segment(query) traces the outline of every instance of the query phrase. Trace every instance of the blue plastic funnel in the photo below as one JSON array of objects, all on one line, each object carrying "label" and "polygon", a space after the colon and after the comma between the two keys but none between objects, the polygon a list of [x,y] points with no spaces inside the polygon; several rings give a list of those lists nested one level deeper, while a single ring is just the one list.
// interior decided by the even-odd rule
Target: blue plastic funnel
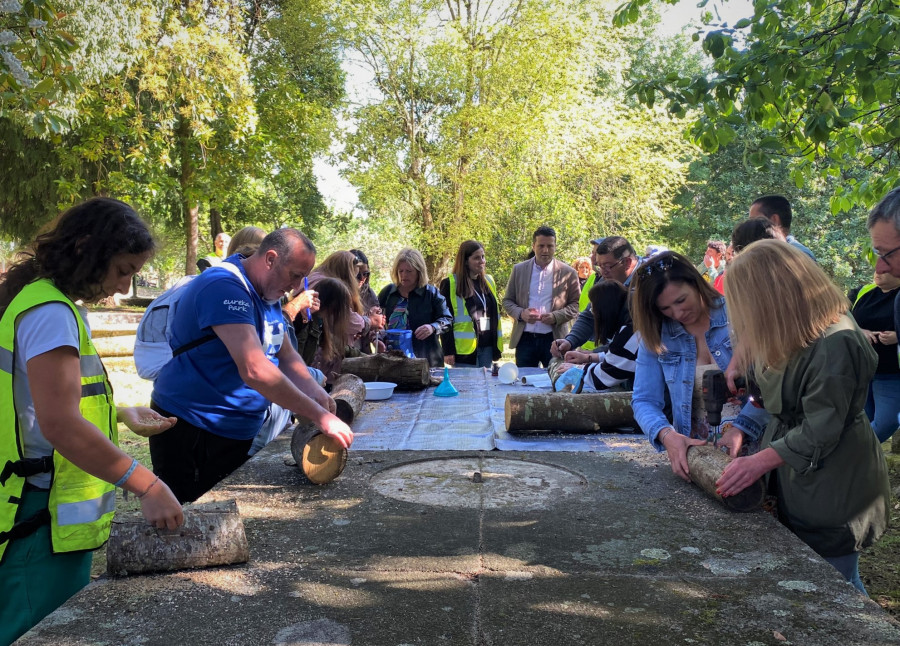
[{"label": "blue plastic funnel", "polygon": [[458,390],[451,383],[449,375],[449,368],[445,365],[444,370],[443,381],[438,385],[434,392],[434,396],[445,397],[453,397],[459,394]]}]

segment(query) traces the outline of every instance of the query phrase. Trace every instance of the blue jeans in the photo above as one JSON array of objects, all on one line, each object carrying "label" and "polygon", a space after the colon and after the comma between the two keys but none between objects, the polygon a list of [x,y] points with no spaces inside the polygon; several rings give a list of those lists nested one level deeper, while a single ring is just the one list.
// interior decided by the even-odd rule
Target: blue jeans
[{"label": "blue jeans", "polygon": [[836,557],[822,557],[829,563],[838,570],[845,579],[852,584],[864,595],[868,597],[867,592],[860,578],[858,566],[859,562],[859,552]]},{"label": "blue jeans", "polygon": [[878,440],[882,443],[890,439],[900,424],[898,417],[900,413],[900,374],[876,374],[869,386],[868,395],[865,407],[865,411],[871,422]]},{"label": "blue jeans", "polygon": [[524,331],[515,349],[515,364],[519,367],[538,367],[541,362],[544,368],[548,368],[551,357],[550,346],[553,340],[553,333],[537,334]]},{"label": "blue jeans", "polygon": [[478,347],[476,353],[476,366],[490,368],[493,361],[493,352],[494,348],[490,346],[485,346],[483,347]]}]

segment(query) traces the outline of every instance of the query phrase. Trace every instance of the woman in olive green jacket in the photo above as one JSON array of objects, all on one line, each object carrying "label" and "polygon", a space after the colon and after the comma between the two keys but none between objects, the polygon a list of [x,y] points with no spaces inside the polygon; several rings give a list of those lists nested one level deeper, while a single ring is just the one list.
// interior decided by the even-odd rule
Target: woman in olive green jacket
[{"label": "woman in olive green jacket", "polygon": [[763,450],[752,456],[735,459],[726,469],[717,485],[722,496],[734,495],[768,472],[770,488],[776,495],[780,520],[865,594],[858,572],[859,551],[875,542],[887,527],[889,516],[889,482],[884,457],[864,411],[867,389],[877,364],[877,356],[848,313],[849,302],[812,259],[782,241],[766,240],[752,244],[729,265],[726,295],[740,356],[759,384],[763,404],[772,417],[762,441]]}]

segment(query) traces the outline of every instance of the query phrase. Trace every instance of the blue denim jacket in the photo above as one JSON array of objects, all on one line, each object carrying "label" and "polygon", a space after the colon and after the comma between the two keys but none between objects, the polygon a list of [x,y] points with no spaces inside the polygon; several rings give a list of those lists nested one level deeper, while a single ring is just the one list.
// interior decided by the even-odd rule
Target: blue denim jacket
[{"label": "blue denim jacket", "polygon": [[[660,355],[648,350],[642,342],[638,352],[632,404],[636,420],[654,447],[660,452],[665,448],[655,439],[662,429],[670,426],[683,435],[689,436],[691,429],[692,395],[696,371],[697,353],[694,337],[673,319],[665,318],[660,337],[665,350]],[[732,359],[732,349],[724,300],[720,298],[714,303],[710,313],[710,327],[705,336],[711,354],[718,367],[724,371]],[[739,417],[732,423],[752,439],[760,438],[769,420],[769,413],[746,400]],[[668,390],[672,403],[673,419],[671,423],[663,414],[665,390]]]}]

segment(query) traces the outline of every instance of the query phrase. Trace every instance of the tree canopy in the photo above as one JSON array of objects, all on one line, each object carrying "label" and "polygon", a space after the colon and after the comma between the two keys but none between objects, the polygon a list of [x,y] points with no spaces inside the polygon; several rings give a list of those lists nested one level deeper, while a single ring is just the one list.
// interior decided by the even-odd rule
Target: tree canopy
[{"label": "tree canopy", "polygon": [[[672,113],[684,116],[690,109],[698,112],[691,129],[692,139],[710,153],[733,141],[741,124],[757,124],[768,132],[747,155],[747,163],[760,168],[777,153],[786,153],[803,161],[793,169],[798,186],[814,177],[839,177],[845,180],[835,185],[830,207],[834,213],[870,206],[899,181],[897,159],[900,148],[900,89],[898,59],[900,52],[900,7],[894,0],[759,0],[753,4],[753,15],[732,24],[714,23],[702,38],[702,49],[713,59],[712,74],[682,74],[675,70],[638,81],[631,90],[648,106],[661,99]],[[636,19],[647,0],[632,0],[618,9],[617,20],[621,25]],[[867,171],[862,178],[857,171]]]}]

